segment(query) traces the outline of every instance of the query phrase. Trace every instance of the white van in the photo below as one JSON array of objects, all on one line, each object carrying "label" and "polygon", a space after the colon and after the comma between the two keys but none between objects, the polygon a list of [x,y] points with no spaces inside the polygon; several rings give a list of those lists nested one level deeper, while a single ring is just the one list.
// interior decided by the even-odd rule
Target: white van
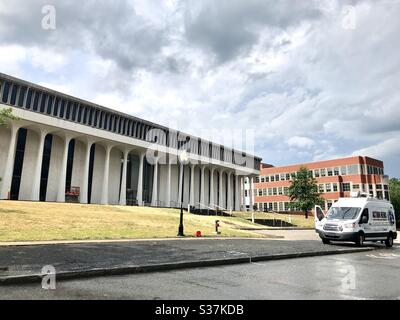
[{"label": "white van", "polygon": [[393,240],[397,238],[395,213],[392,204],[385,200],[380,200],[372,198],[365,194],[353,194],[348,198],[341,198],[331,206],[326,216],[320,206],[315,206],[315,228],[321,239],[324,244],[328,244],[332,241],[349,241],[354,242],[360,246],[366,241],[378,241],[385,242],[387,247],[393,246]]}]

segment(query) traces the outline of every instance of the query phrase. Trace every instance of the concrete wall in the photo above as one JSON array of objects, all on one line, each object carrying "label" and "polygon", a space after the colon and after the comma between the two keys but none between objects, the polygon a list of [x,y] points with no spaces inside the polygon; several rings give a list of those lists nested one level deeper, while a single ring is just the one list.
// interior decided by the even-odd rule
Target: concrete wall
[{"label": "concrete wall", "polygon": [[73,162],[72,174],[71,181],[71,187],[78,187],[82,189],[84,179],[88,179],[88,176],[84,177],[84,170],[86,151],[86,145],[82,142],[77,139],[75,139],[75,146]]}]

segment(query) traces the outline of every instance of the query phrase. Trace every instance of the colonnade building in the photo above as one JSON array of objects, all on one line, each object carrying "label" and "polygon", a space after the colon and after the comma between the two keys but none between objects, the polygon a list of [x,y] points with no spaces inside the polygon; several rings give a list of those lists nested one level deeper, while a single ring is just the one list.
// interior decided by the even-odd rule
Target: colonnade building
[{"label": "colonnade building", "polygon": [[[70,201],[84,203],[174,207],[180,207],[183,192],[183,205],[206,209],[244,210],[244,178],[259,176],[261,159],[255,156],[125,114],[0,73],[0,109],[11,108],[15,119],[0,127],[0,199],[60,202]],[[179,159],[184,149],[188,160],[182,164]],[[183,189],[179,187],[181,177]]]}]

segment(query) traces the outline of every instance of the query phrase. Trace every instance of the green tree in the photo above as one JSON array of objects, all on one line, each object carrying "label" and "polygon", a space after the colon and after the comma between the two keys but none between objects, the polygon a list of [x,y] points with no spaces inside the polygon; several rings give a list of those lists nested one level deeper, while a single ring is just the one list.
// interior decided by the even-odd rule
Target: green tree
[{"label": "green tree", "polygon": [[400,179],[396,178],[391,178],[389,182],[390,201],[393,205],[396,215],[397,225],[400,226]]},{"label": "green tree", "polygon": [[15,120],[16,118],[12,113],[12,109],[10,108],[8,109],[1,109],[0,112],[0,126],[5,125],[7,122],[7,120]]},{"label": "green tree", "polygon": [[[0,112],[0,126],[6,125],[7,121],[9,120],[13,120],[17,119],[12,113],[12,109],[10,108],[8,109],[1,109]],[[0,176],[0,180],[1,182],[1,178]]]},{"label": "green tree", "polygon": [[319,205],[324,202],[319,191],[316,179],[312,175],[306,167],[302,166],[296,174],[292,174],[292,182],[288,190],[288,195],[291,201],[289,206],[294,209],[299,209],[305,214],[305,218],[308,219],[309,212],[313,209],[315,205]]}]

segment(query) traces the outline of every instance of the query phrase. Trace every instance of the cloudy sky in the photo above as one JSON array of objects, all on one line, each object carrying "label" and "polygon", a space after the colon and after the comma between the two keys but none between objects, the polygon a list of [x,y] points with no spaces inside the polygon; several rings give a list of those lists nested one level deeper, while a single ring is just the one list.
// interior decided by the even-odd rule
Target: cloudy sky
[{"label": "cloudy sky", "polygon": [[[265,162],[280,165],[353,155],[365,155],[384,160],[388,175],[400,177],[400,0],[332,1],[200,0],[80,0],[0,0],[0,71],[62,91],[133,115],[223,143],[240,130],[254,131],[256,152]],[[56,30],[44,30],[42,8],[52,4],[56,10]]]}]

